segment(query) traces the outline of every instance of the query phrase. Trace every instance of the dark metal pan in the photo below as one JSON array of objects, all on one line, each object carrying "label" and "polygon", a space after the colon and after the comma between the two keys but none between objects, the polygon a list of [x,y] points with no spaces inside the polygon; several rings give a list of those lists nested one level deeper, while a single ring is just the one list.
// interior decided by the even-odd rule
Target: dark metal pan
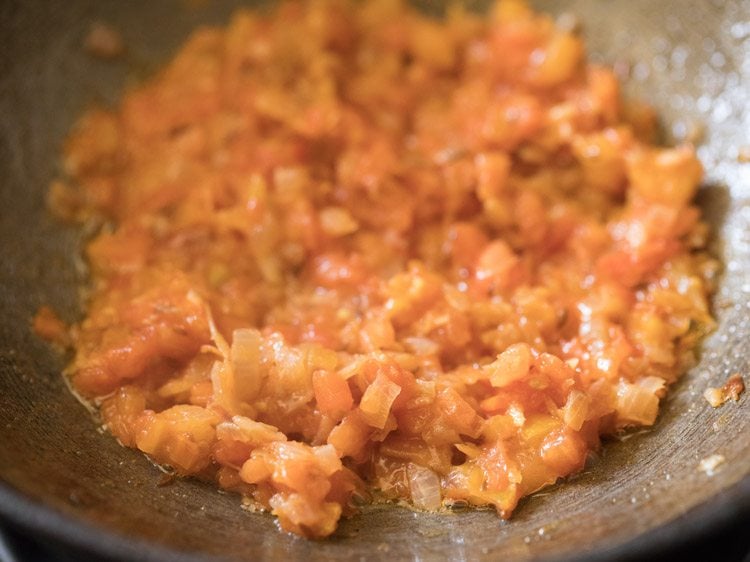
[{"label": "dark metal pan", "polygon": [[[50,303],[70,322],[78,315],[77,274],[72,258],[77,252],[78,234],[46,215],[43,198],[49,181],[56,173],[59,144],[78,113],[90,103],[113,103],[126,83],[163,60],[198,22],[225,22],[234,1],[198,2],[197,7],[180,0],[69,0],[65,2],[6,0],[0,3],[0,494],[0,515],[31,532],[81,546],[101,556],[143,560],[180,560],[203,556],[245,560],[433,559],[624,558],[653,555],[661,548],[750,517],[750,417],[748,396],[715,410],[700,396],[707,386],[718,386],[733,372],[750,373],[750,165],[738,162],[738,150],[750,140],[750,3],[740,0],[717,2],[567,0],[546,8],[579,14],[594,57],[630,70],[629,89],[655,104],[664,118],[666,132],[678,138],[702,124],[706,129],[699,153],[709,173],[700,200],[716,231],[716,248],[726,265],[714,306],[720,325],[705,343],[700,363],[674,388],[654,429],[607,445],[599,461],[556,491],[545,491],[523,502],[510,522],[502,522],[491,512],[420,515],[401,508],[371,508],[343,523],[332,540],[312,543],[277,532],[272,517],[241,511],[239,498],[190,479],[159,488],[159,471],[139,453],[122,447],[97,429],[89,413],[68,393],[60,373],[65,361],[30,333],[30,319],[39,305]],[[100,19],[114,24],[125,36],[129,55],[116,62],[97,61],[86,55],[80,44],[91,21]],[[719,453],[727,459],[711,477],[697,468],[701,459]]]}]

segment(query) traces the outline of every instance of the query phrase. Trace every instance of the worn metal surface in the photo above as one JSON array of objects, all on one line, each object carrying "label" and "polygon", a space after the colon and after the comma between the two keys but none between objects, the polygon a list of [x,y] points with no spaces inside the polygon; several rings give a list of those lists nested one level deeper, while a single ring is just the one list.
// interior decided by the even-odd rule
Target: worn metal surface
[{"label": "worn metal surface", "polygon": [[[663,115],[667,133],[678,138],[696,124],[706,126],[700,154],[709,174],[700,199],[716,231],[716,247],[726,264],[715,306],[720,328],[705,342],[701,362],[673,390],[654,429],[607,445],[599,461],[557,490],[547,490],[523,502],[510,522],[501,522],[493,513],[478,511],[456,514],[416,514],[402,508],[371,508],[343,523],[333,539],[317,544],[279,533],[271,517],[241,511],[238,498],[189,479],[158,488],[159,471],[139,453],[123,448],[96,427],[89,414],[68,392],[59,373],[65,361],[30,333],[30,318],[41,303],[50,303],[70,322],[78,313],[77,232],[52,220],[44,210],[44,193],[57,168],[56,156],[61,140],[78,113],[90,103],[114,103],[121,89],[165,58],[200,21],[224,22],[235,2],[204,2],[189,10],[178,0],[79,0],[64,2],[0,1],[0,513],[41,532],[127,558],[177,560],[201,555],[246,560],[281,558],[295,560],[387,559],[391,560],[537,558],[649,553],[661,544],[676,541],[733,518],[747,517],[750,509],[750,402],[747,396],[714,411],[700,395],[708,385],[720,385],[732,372],[750,373],[750,165],[737,162],[738,148],[750,144],[750,7],[747,2],[678,2],[571,0],[541,7],[579,14],[594,58],[630,69],[629,89],[653,102]],[[123,33],[129,49],[127,57],[113,63],[93,60],[80,47],[87,27],[94,18],[114,23]],[[698,469],[699,460],[717,452],[727,460],[711,478]]]}]

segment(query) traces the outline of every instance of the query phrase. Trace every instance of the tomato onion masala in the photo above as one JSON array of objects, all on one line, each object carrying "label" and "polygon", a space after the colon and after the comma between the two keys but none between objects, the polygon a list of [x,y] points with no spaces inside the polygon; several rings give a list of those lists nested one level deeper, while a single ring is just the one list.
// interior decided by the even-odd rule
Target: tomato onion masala
[{"label": "tomato onion masala", "polygon": [[178,474],[209,479],[275,515],[282,529],[313,538],[325,537],[362,501],[398,500],[430,512],[452,503],[491,506],[507,519],[521,498],[581,469],[602,438],[626,427],[653,425],[666,390],[693,363],[696,344],[713,325],[708,303],[719,264],[705,252],[708,229],[692,201],[703,172],[692,146],[657,147],[654,114],[646,105],[623,101],[614,72],[587,61],[581,36],[515,0],[501,0],[484,16],[451,6],[443,19],[433,19],[397,0],[362,2],[313,0],[283,3],[265,12],[239,10],[225,28],[198,28],[160,72],[125,93],[117,108],[92,108],[80,119],[64,145],[64,173],[50,188],[50,205],[63,217],[100,226],[85,247],[91,274],[82,322],[62,329],[48,310],[37,320],[39,332],[62,340],[75,351],[67,375],[77,393],[98,406],[103,423],[123,445],[139,449]]}]

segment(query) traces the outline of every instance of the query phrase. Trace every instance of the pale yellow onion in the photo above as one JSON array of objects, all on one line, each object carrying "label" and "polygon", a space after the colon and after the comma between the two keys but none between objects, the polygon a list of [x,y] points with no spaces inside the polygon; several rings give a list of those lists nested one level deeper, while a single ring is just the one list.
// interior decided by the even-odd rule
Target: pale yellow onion
[{"label": "pale yellow onion", "polygon": [[253,420],[245,416],[236,415],[231,418],[231,421],[222,422],[216,426],[216,431],[217,437],[221,440],[231,440],[240,442],[257,447],[271,442],[287,440],[286,436],[275,427],[264,423]]},{"label": "pale yellow onion", "polygon": [[441,347],[434,341],[428,338],[422,337],[408,337],[403,340],[409,350],[418,355],[433,355],[438,353]]},{"label": "pale yellow onion", "polygon": [[657,417],[659,400],[654,393],[638,385],[627,383],[622,381],[618,384],[617,391],[617,397],[616,408],[618,420],[627,424],[632,423],[647,425],[652,425]]},{"label": "pale yellow onion", "polygon": [[210,377],[213,393],[213,402],[224,408],[231,416],[236,414],[241,410],[237,401],[233,375],[230,363],[227,361],[219,361],[215,361],[211,370]]},{"label": "pale yellow onion", "polygon": [[359,227],[358,223],[347,209],[343,207],[332,206],[323,208],[319,213],[319,217],[322,230],[331,237],[341,237],[355,232]]},{"label": "pale yellow onion", "polygon": [[666,382],[664,378],[653,376],[644,377],[637,381],[638,386],[652,393],[658,397],[662,397],[665,393],[666,387]]},{"label": "pale yellow onion", "polygon": [[363,414],[366,421],[370,426],[382,429],[385,427],[392,405],[401,390],[399,386],[383,375],[378,375],[373,382],[366,390],[362,397],[359,407]]},{"label": "pale yellow onion", "polygon": [[429,469],[412,463],[407,466],[407,472],[412,502],[417,507],[425,510],[434,511],[440,508],[442,503],[440,480],[436,473]]},{"label": "pale yellow onion", "polygon": [[333,445],[328,444],[326,445],[318,446],[313,448],[313,453],[319,462],[319,466],[328,477],[342,468],[342,463]]},{"label": "pale yellow onion", "polygon": [[569,427],[574,430],[580,430],[589,413],[590,399],[586,394],[579,390],[573,389],[568,395],[566,402],[563,408],[563,421]]},{"label": "pale yellow onion", "polygon": [[235,379],[235,387],[240,400],[247,401],[255,399],[260,391],[263,378],[261,368],[262,338],[260,332],[255,329],[239,329],[234,331],[230,354],[231,363]]}]

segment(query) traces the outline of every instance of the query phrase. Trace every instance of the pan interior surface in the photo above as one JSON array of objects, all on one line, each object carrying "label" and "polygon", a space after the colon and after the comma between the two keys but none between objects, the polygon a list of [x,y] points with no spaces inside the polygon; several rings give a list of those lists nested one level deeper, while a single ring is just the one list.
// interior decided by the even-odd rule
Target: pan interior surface
[{"label": "pan interior surface", "polygon": [[[747,514],[750,504],[750,420],[747,396],[714,410],[701,396],[705,387],[722,385],[731,373],[749,373],[750,296],[750,165],[739,162],[740,147],[750,144],[750,103],[750,25],[750,5],[741,1],[703,2],[686,10],[679,2],[568,0],[538,7],[579,16],[593,58],[628,71],[628,91],[656,105],[668,136],[677,142],[700,127],[705,128],[699,151],[708,175],[699,199],[715,231],[715,250],[725,265],[715,303],[718,328],[704,343],[700,362],[672,389],[654,428],[606,445],[599,459],[563,485],[526,499],[507,523],[489,511],[423,515],[390,506],[365,508],[361,514],[343,522],[331,541],[309,542],[278,532],[271,516],[242,511],[239,498],[193,480],[180,480],[159,488],[160,471],[139,452],[124,448],[97,428],[90,414],[69,392],[60,373],[66,361],[30,332],[30,319],[41,304],[49,304],[70,322],[80,313],[77,287],[83,279],[72,258],[78,252],[80,233],[51,219],[44,207],[45,191],[57,171],[60,142],[80,112],[93,103],[113,104],[126,85],[154,70],[200,22],[224,23],[238,2],[76,0],[60,4],[5,2],[0,7],[0,239],[3,253],[0,274],[0,493],[14,502],[2,502],[0,513],[49,533],[71,533],[70,540],[116,554],[135,540],[132,553],[179,558],[179,552],[241,560],[280,558],[291,560],[406,559],[499,559],[557,558],[610,552],[622,545],[638,548],[638,537],[677,519],[676,528],[698,532],[697,513],[718,519]],[[80,46],[91,21],[108,21],[122,32],[129,50],[126,57],[108,62],[91,59]],[[698,469],[701,460],[717,453],[725,459],[712,475]]]}]

